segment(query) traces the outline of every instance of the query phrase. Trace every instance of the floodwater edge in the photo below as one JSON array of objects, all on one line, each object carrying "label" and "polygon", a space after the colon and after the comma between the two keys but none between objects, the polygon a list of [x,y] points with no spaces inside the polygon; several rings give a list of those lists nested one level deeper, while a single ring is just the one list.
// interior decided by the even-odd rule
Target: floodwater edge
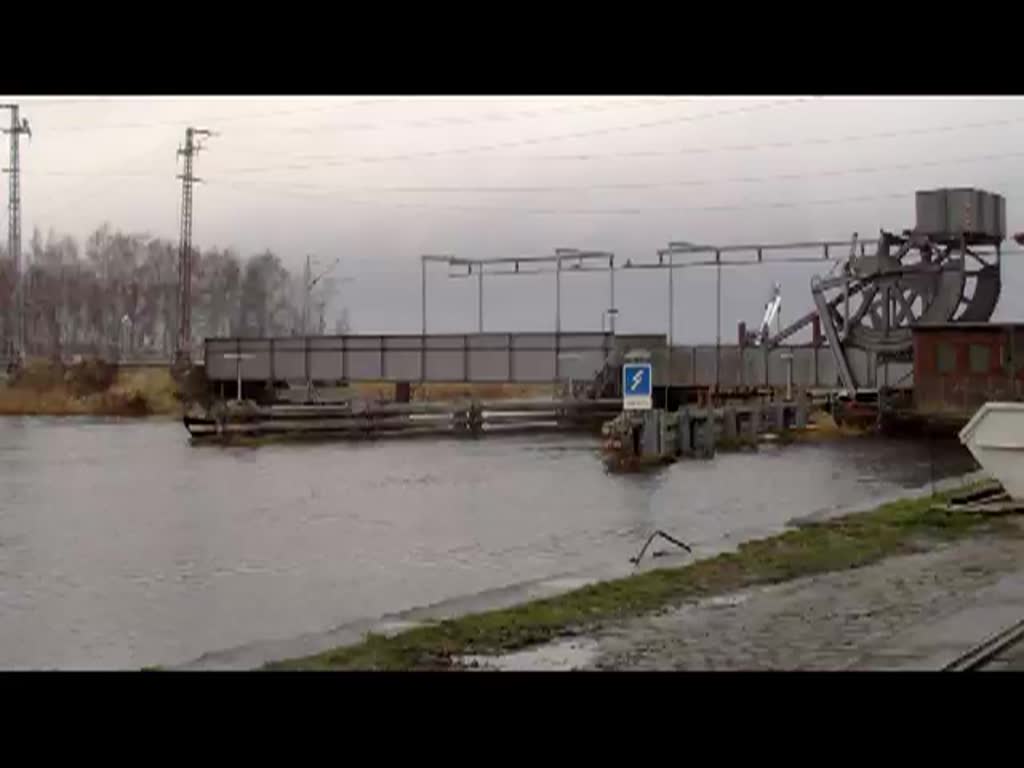
[{"label": "floodwater edge", "polygon": [[745,542],[738,549],[681,566],[646,571],[618,579],[598,582],[552,597],[529,601],[507,608],[476,613],[411,628],[389,636],[368,633],[362,641],[309,656],[265,664],[263,670],[452,670],[465,668],[459,660],[467,655],[494,656],[585,633],[601,624],[666,609],[685,602],[732,593],[747,588],[784,582],[805,576],[866,566],[888,557],[919,552],[978,533],[1009,530],[1004,521],[975,511],[947,509],[941,506],[960,494],[973,492],[989,482],[974,479],[950,490],[890,501],[875,508],[825,520],[801,522],[781,534]]}]

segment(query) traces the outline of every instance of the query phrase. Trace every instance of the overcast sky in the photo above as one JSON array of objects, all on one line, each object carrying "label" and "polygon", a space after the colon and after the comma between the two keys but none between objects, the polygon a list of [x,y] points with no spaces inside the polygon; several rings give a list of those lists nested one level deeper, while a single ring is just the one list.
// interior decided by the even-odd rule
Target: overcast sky
[{"label": "overcast sky", "polygon": [[[1024,228],[1017,200],[1024,200],[1024,152],[1017,139],[1024,124],[1024,101],[1018,98],[959,99],[574,97],[516,98],[149,98],[75,99],[0,97],[20,104],[34,135],[22,144],[23,228],[26,245],[34,227],[83,238],[105,220],[118,229],[177,239],[180,191],[176,152],[188,124],[217,131],[197,160],[194,242],[201,247],[231,247],[246,255],[269,248],[294,270],[310,252],[325,265],[341,256],[337,274],[354,276],[334,305],[348,304],[356,332],[419,332],[419,253],[441,252],[470,257],[541,255],[563,246],[614,251],[619,259],[651,259],[671,239],[721,244],[873,236],[882,227],[898,231],[914,225],[914,190],[943,186],[976,186],[1005,195],[1010,232]],[[784,316],[791,319],[811,308],[808,284],[815,267],[777,267],[730,271],[723,288],[723,337],[732,340],[739,319],[755,324],[773,280],[783,282]],[[554,325],[554,280],[495,277],[485,285],[485,325],[490,330],[543,330]],[[619,275],[620,331],[666,331],[665,273]],[[675,335],[679,341],[714,340],[714,273],[690,270],[676,280]],[[441,267],[431,273],[429,319],[432,331],[476,330],[475,281],[449,280]],[[595,331],[608,302],[605,276],[579,274],[563,282],[563,328]],[[1024,276],[1007,258],[999,317],[1020,317],[1010,298]]]}]

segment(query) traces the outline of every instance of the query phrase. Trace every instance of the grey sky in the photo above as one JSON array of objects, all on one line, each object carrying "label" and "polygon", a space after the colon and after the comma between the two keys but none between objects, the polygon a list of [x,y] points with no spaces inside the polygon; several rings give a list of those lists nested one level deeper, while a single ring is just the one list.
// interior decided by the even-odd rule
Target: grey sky
[{"label": "grey sky", "polygon": [[[195,241],[200,246],[233,247],[245,255],[270,247],[295,271],[307,252],[326,262],[342,256],[339,272],[358,278],[342,288],[356,332],[419,330],[419,253],[448,252],[469,257],[547,254],[558,246],[613,250],[620,258],[649,258],[670,240],[727,243],[872,236],[882,227],[898,230],[914,225],[914,189],[942,186],[979,186],[1006,195],[1010,232],[1024,229],[1017,200],[1024,200],[1024,154],[1016,140],[1024,123],[1024,101],[1018,98],[957,99],[763,98],[271,98],[2,99],[19,102],[33,129],[33,140],[23,144],[23,228],[27,239],[34,226],[83,237],[105,220],[120,229],[177,238],[179,197],[175,151],[188,124],[219,131],[197,160],[197,173],[207,182],[196,192]],[[814,268],[775,267],[730,272],[723,292],[723,337],[733,339],[736,320],[755,322],[773,279],[783,282],[785,317],[810,309],[808,283]],[[495,278],[485,285],[487,328],[547,329],[553,326],[553,280]],[[664,273],[622,276],[617,289],[621,330],[664,332],[666,319]],[[714,274],[690,271],[678,279],[675,336],[690,341],[714,338]],[[449,281],[436,269],[430,282],[430,323],[435,330],[473,330],[476,316],[474,281]],[[604,277],[578,276],[564,282],[563,327],[595,330],[607,301]],[[1008,257],[999,317],[1017,317],[1010,299],[1024,275]]]}]

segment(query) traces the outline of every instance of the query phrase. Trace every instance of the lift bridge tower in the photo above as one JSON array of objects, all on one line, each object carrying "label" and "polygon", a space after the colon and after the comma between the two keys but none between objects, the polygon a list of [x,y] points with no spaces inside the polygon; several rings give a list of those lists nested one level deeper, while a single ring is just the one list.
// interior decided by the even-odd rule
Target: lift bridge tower
[{"label": "lift bridge tower", "polygon": [[[915,326],[987,323],[994,313],[1002,291],[1001,269],[1002,243],[1006,236],[1006,204],[1003,196],[974,187],[921,190],[915,195],[916,225],[899,233],[881,230],[877,239],[861,240],[855,232],[852,241],[830,241],[724,246],[698,246],[673,242],[665,253],[686,260],[674,267],[717,267],[761,266],[785,262],[832,263],[828,272],[811,278],[812,310],[780,330],[770,333],[771,322],[778,323],[779,295],[769,301],[758,333],[742,334],[741,345],[752,343],[767,354],[803,328],[810,326],[816,338],[822,332],[834,359],[837,377],[844,391],[852,394],[877,392],[888,385],[888,364],[913,364]],[[720,343],[716,342],[715,385],[719,383]],[[849,256],[837,256],[836,249],[848,246]],[[771,252],[789,252],[777,259],[765,256]],[[882,386],[878,376],[880,366],[884,373]]]},{"label": "lift bridge tower", "polygon": [[915,325],[988,322],[996,308],[1001,292],[1001,244],[1006,234],[1005,199],[1000,195],[973,188],[946,188],[916,192],[917,226],[900,234],[881,231],[874,253],[853,256],[843,264],[840,273],[814,278],[811,286],[817,314],[836,359],[838,371],[845,387],[853,392],[869,383],[858,380],[843,351],[848,346],[873,352],[880,361],[910,361],[913,353],[912,330]]}]

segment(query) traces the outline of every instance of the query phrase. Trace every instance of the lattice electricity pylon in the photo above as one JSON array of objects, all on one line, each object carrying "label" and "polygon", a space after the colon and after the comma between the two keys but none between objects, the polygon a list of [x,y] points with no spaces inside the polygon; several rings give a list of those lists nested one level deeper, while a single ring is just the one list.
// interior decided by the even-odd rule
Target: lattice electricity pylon
[{"label": "lattice electricity pylon", "polygon": [[191,312],[193,194],[193,185],[201,180],[193,175],[193,159],[203,147],[196,137],[214,135],[210,130],[187,127],[184,146],[177,149],[177,154],[184,158],[183,172],[177,176],[182,182],[181,222],[179,246],[178,287],[178,329],[175,356],[175,365],[186,365],[191,363]]},{"label": "lattice electricity pylon", "polygon": [[24,301],[23,282],[21,272],[21,209],[20,186],[20,134],[26,134],[31,140],[31,131],[27,119],[19,117],[19,106],[15,104],[2,104],[0,108],[9,110],[11,116],[10,127],[1,130],[10,137],[10,164],[4,171],[9,174],[9,215],[8,248],[12,262],[14,283],[14,330],[12,342],[12,352],[15,363],[20,363],[24,353]]}]

